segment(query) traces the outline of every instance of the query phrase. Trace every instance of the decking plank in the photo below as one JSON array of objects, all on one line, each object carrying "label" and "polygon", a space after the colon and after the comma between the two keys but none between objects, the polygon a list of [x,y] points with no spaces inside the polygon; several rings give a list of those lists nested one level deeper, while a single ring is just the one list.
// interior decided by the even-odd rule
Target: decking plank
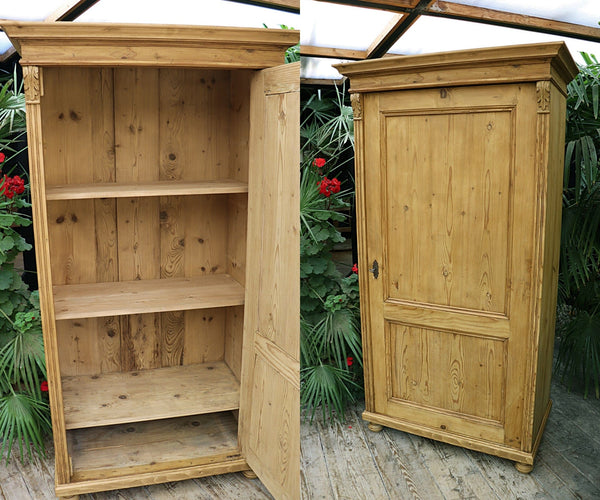
[{"label": "decking plank", "polygon": [[320,426],[316,425],[311,425],[307,420],[301,427],[301,478],[302,500],[326,500],[334,497],[326,456],[327,454],[321,439]]},{"label": "decking plank", "polygon": [[417,451],[411,440],[402,432],[386,428],[378,433],[370,431],[362,422],[358,427],[364,438],[369,444],[370,449],[380,471],[382,480],[387,490],[400,498],[411,499],[443,500],[444,497],[434,478],[427,467],[423,463],[423,457]]},{"label": "decking plank", "polygon": [[360,432],[359,427],[363,422],[357,418],[355,412],[349,412],[345,424],[335,420],[330,426],[319,419],[313,425],[318,426],[324,448],[327,453],[328,468],[333,491],[333,498],[364,499],[371,498],[384,500],[392,498],[382,482],[380,472],[372,456],[368,446]]}]

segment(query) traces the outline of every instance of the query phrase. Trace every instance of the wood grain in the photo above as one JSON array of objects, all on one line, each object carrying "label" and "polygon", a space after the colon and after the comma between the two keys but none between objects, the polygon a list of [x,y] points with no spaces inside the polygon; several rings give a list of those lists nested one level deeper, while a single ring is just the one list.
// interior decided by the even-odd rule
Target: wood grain
[{"label": "wood grain", "polygon": [[[540,44],[526,46],[453,52],[339,65],[338,69],[351,77],[351,92],[360,94],[356,127],[359,131],[357,173],[358,200],[364,223],[359,226],[362,310],[365,353],[366,420],[532,465],[550,408],[549,389],[552,358],[558,246],[564,116],[564,87],[574,74],[571,60],[563,45]],[[364,271],[379,262],[379,278]],[[504,65],[519,58],[519,68]],[[493,494],[488,489],[481,489],[485,498]],[[476,492],[464,490],[461,495],[472,496]]]},{"label": "wood grain", "polygon": [[258,69],[283,64],[285,49],[299,42],[299,32],[294,30],[219,27],[150,25],[138,24],[72,23],[58,23],[2,21],[2,29],[6,32],[14,46],[20,50],[22,64],[93,66],[130,66],[215,67],[249,69]]},{"label": "wood grain", "polygon": [[185,181],[158,181],[147,183],[102,183],[75,185],[49,186],[46,192],[47,200],[91,199],[98,198],[116,198],[151,197],[164,196],[166,192],[171,196],[215,194],[242,193],[248,192],[247,183],[226,179],[193,182]]},{"label": "wood grain", "polygon": [[218,462],[239,454],[237,443],[237,424],[229,413],[225,412],[207,415],[197,415],[159,421],[139,422],[69,431],[68,438],[73,459],[74,479],[78,481],[111,477],[142,472]]},{"label": "wood grain", "polygon": [[71,319],[149,313],[232,306],[244,304],[244,289],[234,280],[226,274],[215,274],[196,278],[177,278],[161,280],[138,280],[109,283],[99,283],[59,286],[54,286],[54,298],[57,319]]},{"label": "wood grain", "polygon": [[239,408],[239,384],[225,364],[221,362],[201,364],[89,376],[63,377],[62,382],[64,391],[65,421],[68,429],[83,428],[151,420],[231,410]]},{"label": "wood grain", "polygon": [[[240,440],[243,452],[250,466],[276,498],[296,499],[300,497],[299,388],[299,246],[299,184],[297,174],[299,147],[299,64],[262,71],[252,80],[248,216],[248,233],[244,343],[242,359],[240,418]],[[286,93],[281,86],[267,85],[281,73],[289,85]]]},{"label": "wood grain", "polygon": [[[297,498],[298,426],[298,319],[288,312],[298,306],[297,293],[284,285],[298,282],[286,269],[297,268],[297,211],[286,209],[297,194],[295,184],[271,191],[274,230],[257,225],[255,231],[247,231],[251,135],[263,149],[263,131],[253,133],[251,91],[256,70],[283,60],[283,48],[296,42],[299,34],[290,31],[124,25],[54,25],[11,23],[7,29],[22,51],[31,142],[30,149],[40,287],[56,453],[56,494],[61,497],[250,469],[237,444],[235,424],[227,431],[236,443],[219,452],[221,427],[228,422],[217,413],[233,410],[237,422],[244,351],[245,296],[255,295],[247,290],[247,239],[263,234],[278,238],[262,257],[278,264],[263,275],[276,286],[272,291],[263,279],[266,303],[276,324],[285,334],[266,329],[256,352],[265,365],[256,375],[274,384],[258,401],[256,433],[279,454],[260,474],[280,493]],[[275,167],[297,168],[299,64],[266,74],[270,121],[262,159],[276,157]],[[216,412],[200,443],[173,444],[188,437],[163,419]],[[67,447],[65,428],[104,428],[78,434],[85,463],[72,475],[71,462],[75,441]],[[142,437],[128,449],[117,450],[125,431]],[[45,82],[40,69],[27,64],[44,59],[48,78]],[[110,436],[108,447],[89,441],[90,436]],[[271,321],[263,305],[257,311],[265,322]],[[262,111],[266,92],[261,86],[259,107]],[[165,460],[153,464],[158,447]],[[108,424],[128,427],[107,430]],[[285,301],[284,308],[268,301]],[[265,245],[253,243],[255,252]]]}]

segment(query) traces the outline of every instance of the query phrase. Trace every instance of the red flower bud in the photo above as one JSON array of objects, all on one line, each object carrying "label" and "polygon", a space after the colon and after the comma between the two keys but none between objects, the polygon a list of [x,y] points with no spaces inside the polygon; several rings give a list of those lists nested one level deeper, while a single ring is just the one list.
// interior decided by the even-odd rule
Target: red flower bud
[{"label": "red flower bud", "polygon": [[40,386],[40,390],[43,392],[48,392],[49,388],[48,387],[48,383],[47,381],[43,381]]},{"label": "red flower bud", "polygon": [[347,357],[346,361],[347,365],[348,366],[352,366],[353,362],[354,362],[353,357]]},{"label": "red flower bud", "polygon": [[355,263],[352,268],[352,272],[356,274],[358,274],[358,267],[356,263]]}]

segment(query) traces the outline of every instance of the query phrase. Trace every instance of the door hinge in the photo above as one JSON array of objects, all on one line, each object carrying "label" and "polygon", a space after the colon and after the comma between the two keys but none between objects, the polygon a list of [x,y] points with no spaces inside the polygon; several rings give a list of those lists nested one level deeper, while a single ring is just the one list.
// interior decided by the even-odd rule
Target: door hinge
[{"label": "door hinge", "polygon": [[376,259],[375,261],[374,259],[372,267],[369,271],[373,273],[373,277],[376,279],[378,278],[379,274],[379,265]]}]

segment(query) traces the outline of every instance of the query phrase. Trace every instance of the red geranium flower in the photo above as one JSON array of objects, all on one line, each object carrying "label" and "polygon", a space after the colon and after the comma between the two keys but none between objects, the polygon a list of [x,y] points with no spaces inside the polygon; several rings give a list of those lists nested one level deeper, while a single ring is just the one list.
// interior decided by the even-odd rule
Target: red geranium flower
[{"label": "red geranium flower", "polygon": [[322,168],[325,165],[326,161],[324,158],[315,158],[312,164],[318,168]]},{"label": "red geranium flower", "polygon": [[329,197],[331,193],[329,189],[329,181],[326,176],[318,183],[319,187],[319,191],[321,195],[322,194],[327,197]]},{"label": "red geranium flower", "polygon": [[358,274],[358,267],[356,263],[355,263],[352,268],[352,272],[356,274]]},{"label": "red geranium flower", "polygon": [[47,381],[43,381],[40,386],[40,390],[43,392],[48,392],[49,388],[48,387],[48,383]]},{"label": "red geranium flower", "polygon": [[353,362],[354,362],[353,357],[347,357],[346,361],[347,365],[348,366],[352,366]]},{"label": "red geranium flower", "polygon": [[0,163],[2,163],[5,159],[5,154],[0,152]]},{"label": "red geranium flower", "polygon": [[341,185],[340,181],[336,178],[334,178],[330,180],[329,185],[330,190],[332,194],[338,193],[340,190]]},{"label": "red geranium flower", "polygon": [[323,179],[318,183],[319,187],[319,192],[328,198],[332,194],[339,193],[341,184],[337,178],[329,179],[327,177],[323,177]]}]

